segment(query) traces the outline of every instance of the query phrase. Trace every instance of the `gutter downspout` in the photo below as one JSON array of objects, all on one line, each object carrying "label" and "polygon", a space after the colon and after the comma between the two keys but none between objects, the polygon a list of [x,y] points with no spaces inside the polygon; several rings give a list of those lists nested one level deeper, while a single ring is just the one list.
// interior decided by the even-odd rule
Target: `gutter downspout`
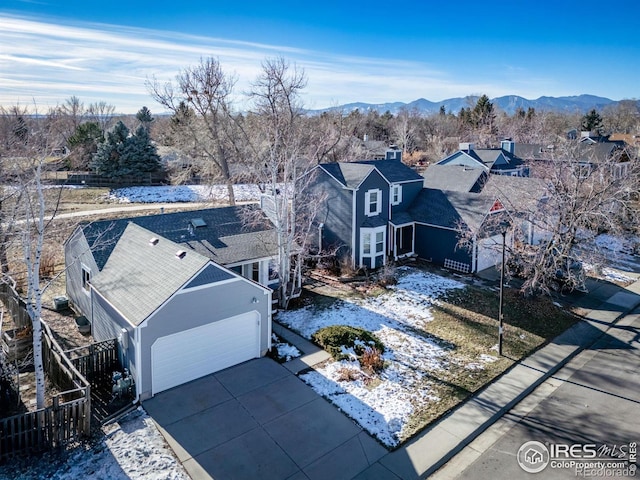
[{"label": "gutter downspout", "polygon": [[356,204],[357,190],[352,190],[352,220],[351,224],[352,230],[352,240],[351,247],[352,265],[354,269],[357,268],[356,261],[356,248],[355,250],[356,242],[356,224],[355,226],[356,220]]}]

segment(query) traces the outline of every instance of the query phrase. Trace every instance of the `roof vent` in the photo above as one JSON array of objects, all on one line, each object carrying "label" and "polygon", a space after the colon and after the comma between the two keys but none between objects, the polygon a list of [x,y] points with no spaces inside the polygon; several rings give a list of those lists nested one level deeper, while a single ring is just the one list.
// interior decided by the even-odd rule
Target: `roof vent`
[{"label": "roof vent", "polygon": [[152,237],[149,242],[150,245],[154,246],[158,244],[159,240],[157,237]]},{"label": "roof vent", "polygon": [[191,225],[195,228],[197,228],[206,227],[207,225],[203,218],[194,218],[190,220]]},{"label": "roof vent", "polygon": [[178,250],[180,251],[177,251],[175,255],[176,255],[177,258],[182,259],[186,256],[187,252],[183,250]]}]

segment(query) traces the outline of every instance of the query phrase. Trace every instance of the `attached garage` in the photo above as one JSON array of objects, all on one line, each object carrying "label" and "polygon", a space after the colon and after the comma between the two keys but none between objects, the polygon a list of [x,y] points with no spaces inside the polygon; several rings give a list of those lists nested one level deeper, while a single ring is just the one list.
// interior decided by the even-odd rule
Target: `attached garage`
[{"label": "attached garage", "polygon": [[[489,268],[494,268],[502,262],[502,245],[503,239],[501,234],[500,234],[478,240],[477,246],[476,273]],[[509,243],[509,238],[507,235],[506,242]]]},{"label": "attached garage", "polygon": [[253,311],[216,322],[158,338],[151,348],[152,395],[173,387],[260,356],[260,317],[258,312]]}]

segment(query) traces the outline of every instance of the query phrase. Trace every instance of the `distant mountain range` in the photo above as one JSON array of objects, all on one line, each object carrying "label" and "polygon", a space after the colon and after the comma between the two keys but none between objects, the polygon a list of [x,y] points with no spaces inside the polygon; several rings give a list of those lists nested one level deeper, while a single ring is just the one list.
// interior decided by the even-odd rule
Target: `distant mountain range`
[{"label": "distant mountain range", "polygon": [[[535,100],[531,100],[515,95],[504,96],[491,99],[495,107],[511,115],[520,107],[526,111],[530,106],[537,111],[552,111],[568,113],[579,113],[583,114],[594,108],[599,111],[604,107],[619,103],[605,97],[583,94],[576,96],[553,97],[543,96]],[[363,112],[376,111],[381,114],[387,111],[395,115],[403,109],[410,111],[415,111],[426,115],[440,112],[441,105],[445,107],[446,112],[456,114],[463,108],[475,106],[479,96],[468,96],[448,99],[438,102],[429,101],[423,98],[408,103],[398,102],[375,104],[357,102],[319,110],[310,110],[309,113],[319,113],[339,110],[347,113],[357,109]]]}]

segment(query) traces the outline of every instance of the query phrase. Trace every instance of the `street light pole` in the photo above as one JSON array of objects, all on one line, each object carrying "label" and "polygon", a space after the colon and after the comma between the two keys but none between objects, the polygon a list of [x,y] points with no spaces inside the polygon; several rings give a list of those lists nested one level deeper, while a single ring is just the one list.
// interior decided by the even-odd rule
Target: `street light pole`
[{"label": "street light pole", "polygon": [[505,264],[505,255],[506,233],[506,228],[503,228],[502,233],[503,240],[502,245],[502,259],[500,280],[499,301],[499,331],[498,352],[499,356],[503,356],[503,318],[504,286]]}]

